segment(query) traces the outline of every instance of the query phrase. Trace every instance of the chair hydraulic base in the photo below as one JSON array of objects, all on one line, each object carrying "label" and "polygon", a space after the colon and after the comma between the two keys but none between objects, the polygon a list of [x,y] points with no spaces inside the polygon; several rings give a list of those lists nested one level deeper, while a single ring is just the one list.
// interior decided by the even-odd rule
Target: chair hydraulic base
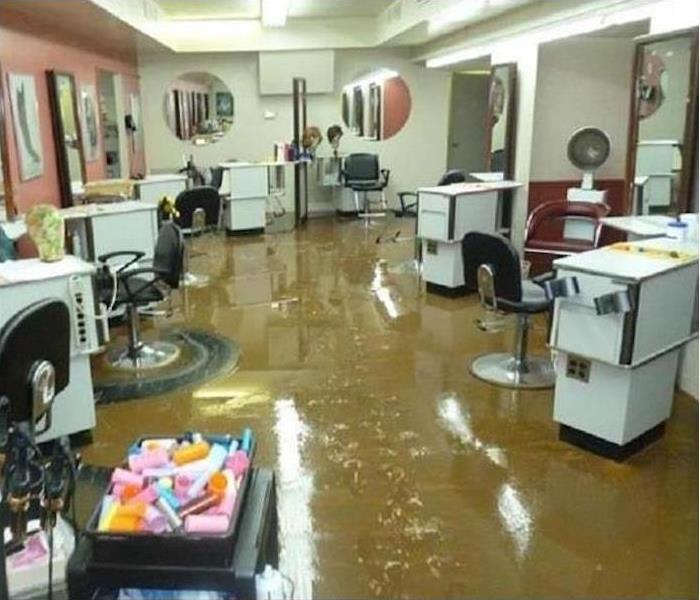
[{"label": "chair hydraulic base", "polygon": [[171,342],[155,341],[146,343],[141,340],[139,326],[139,312],[136,305],[130,305],[128,309],[129,328],[128,337],[128,345],[114,348],[107,352],[106,361],[111,367],[124,370],[139,370],[163,367],[177,360],[180,354],[180,348]]},{"label": "chair hydraulic base", "polygon": [[471,363],[471,372],[478,378],[494,384],[506,387],[526,389],[544,389],[553,387],[555,378],[551,361],[547,358],[541,357],[529,357],[519,362],[511,353],[497,353],[480,356]]},{"label": "chair hydraulic base", "polygon": [[179,347],[171,343],[159,341],[155,341],[147,344],[143,343],[137,348],[133,349],[127,346],[118,347],[108,351],[106,360],[111,367],[123,370],[139,370],[157,368],[166,366],[177,360],[180,354]]},{"label": "chair hydraulic base", "polygon": [[549,358],[528,356],[527,350],[530,325],[530,320],[528,314],[517,314],[514,351],[510,353],[498,353],[482,355],[473,360],[470,368],[472,373],[478,378],[497,385],[520,389],[544,389],[553,387],[555,382],[555,374],[552,362]]}]

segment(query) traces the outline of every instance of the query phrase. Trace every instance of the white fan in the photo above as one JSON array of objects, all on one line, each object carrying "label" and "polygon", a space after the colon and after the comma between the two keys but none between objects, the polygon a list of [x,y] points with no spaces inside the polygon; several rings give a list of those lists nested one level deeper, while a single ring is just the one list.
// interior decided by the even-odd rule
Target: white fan
[{"label": "white fan", "polygon": [[594,189],[594,172],[603,165],[609,157],[611,149],[611,141],[606,132],[601,129],[593,127],[584,127],[575,131],[571,136],[567,145],[567,155],[570,162],[576,167],[583,171],[582,183],[580,188],[570,188],[567,193],[567,199],[571,201],[605,202],[607,192]]}]

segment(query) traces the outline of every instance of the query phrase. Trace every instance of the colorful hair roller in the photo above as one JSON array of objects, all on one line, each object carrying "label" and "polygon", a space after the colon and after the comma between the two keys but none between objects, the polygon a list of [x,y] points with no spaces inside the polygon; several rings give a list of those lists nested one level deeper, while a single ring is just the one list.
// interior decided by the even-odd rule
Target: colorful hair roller
[{"label": "colorful hair roller", "polygon": [[150,485],[135,496],[127,501],[127,504],[137,504],[141,503],[146,504],[153,504],[160,495],[160,488],[155,484]]},{"label": "colorful hair roller", "polygon": [[241,442],[240,449],[247,454],[249,454],[252,446],[252,432],[250,428],[245,428],[242,437]]},{"label": "colorful hair roller", "polygon": [[185,530],[189,533],[222,533],[227,531],[230,522],[228,517],[221,515],[189,515],[185,521]]},{"label": "colorful hair roller", "polygon": [[228,458],[226,462],[226,467],[232,471],[236,479],[247,470],[250,464],[250,460],[247,454],[242,450],[238,450],[233,456]]},{"label": "colorful hair roller", "polygon": [[107,495],[103,497],[98,524],[98,531],[103,531],[107,530],[110,522],[116,512],[118,501],[114,496]]},{"label": "colorful hair roller", "polygon": [[156,502],[156,505],[161,512],[166,518],[169,524],[173,530],[178,530],[182,528],[183,522],[181,518],[178,515],[171,507],[165,499],[161,496]]},{"label": "colorful hair roller", "polygon": [[219,435],[213,434],[215,435],[207,435],[206,438],[209,443],[213,445],[216,444],[226,447],[230,446],[233,438],[230,434]]},{"label": "colorful hair roller", "polygon": [[138,517],[122,516],[115,515],[109,524],[108,531],[111,532],[121,532],[128,533],[137,532],[142,530],[142,519]]},{"label": "colorful hair roller", "polygon": [[187,474],[183,473],[176,476],[174,480],[174,491],[177,496],[185,497],[187,491],[192,484],[194,479]]},{"label": "colorful hair roller", "polygon": [[141,475],[145,478],[152,478],[159,479],[165,477],[170,477],[174,476],[176,472],[176,468],[172,466],[165,466],[158,468],[147,468],[142,471]]},{"label": "colorful hair roller", "polygon": [[137,518],[141,519],[145,517],[148,504],[142,502],[133,503],[124,505],[118,505],[116,510],[115,517],[126,517]]},{"label": "colorful hair roller", "polygon": [[187,492],[187,497],[191,499],[197,498],[203,491],[213,474],[221,470],[227,457],[227,449],[219,445],[214,445],[209,453],[207,470],[202,473],[199,476],[190,487]]},{"label": "colorful hair roller", "polygon": [[214,494],[209,493],[205,495],[195,499],[182,506],[179,510],[178,513],[181,518],[184,518],[190,515],[202,513],[211,508],[219,504],[220,498]]},{"label": "colorful hair roller", "polygon": [[209,454],[210,450],[210,445],[205,441],[201,441],[177,450],[173,453],[173,462],[178,466],[182,465],[206,458]]},{"label": "colorful hair roller", "polygon": [[168,453],[162,448],[156,448],[156,449],[143,452],[139,454],[130,455],[128,458],[129,467],[133,472],[140,473],[146,469],[160,468],[168,464],[169,460]]},{"label": "colorful hair roller", "polygon": [[164,514],[154,506],[149,505],[146,510],[144,521],[145,529],[151,533],[158,534],[164,533],[168,528],[168,521]]},{"label": "colorful hair roller", "polygon": [[159,479],[158,480],[157,484],[160,488],[165,489],[172,490],[174,485],[174,483],[172,477],[163,477]]},{"label": "colorful hair roller", "polygon": [[228,481],[225,475],[221,472],[216,472],[211,476],[207,485],[207,491],[211,493],[215,494],[221,498],[225,495],[227,491]]},{"label": "colorful hair roller", "polygon": [[239,446],[239,442],[237,439],[233,439],[235,440],[232,440],[229,446],[228,451],[229,456],[232,456],[238,450]]},{"label": "colorful hair roller", "polygon": [[127,485],[125,484],[138,485],[139,487],[143,487],[143,478],[139,475],[125,469],[121,468],[117,468],[112,472],[111,482],[114,484],[120,484]]},{"label": "colorful hair roller", "polygon": [[167,489],[159,488],[159,497],[165,501],[173,510],[178,510],[181,506],[181,502],[172,491]]}]

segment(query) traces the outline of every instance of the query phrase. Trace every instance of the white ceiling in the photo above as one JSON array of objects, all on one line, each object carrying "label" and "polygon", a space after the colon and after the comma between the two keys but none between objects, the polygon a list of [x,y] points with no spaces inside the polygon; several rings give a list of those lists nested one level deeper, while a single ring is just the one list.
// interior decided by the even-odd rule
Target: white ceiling
[{"label": "white ceiling", "polygon": [[[177,19],[207,19],[218,18],[241,19],[260,19],[260,0],[155,0],[169,17]],[[393,0],[290,0],[290,9],[289,16],[293,18],[357,17],[375,17],[391,4]]]}]

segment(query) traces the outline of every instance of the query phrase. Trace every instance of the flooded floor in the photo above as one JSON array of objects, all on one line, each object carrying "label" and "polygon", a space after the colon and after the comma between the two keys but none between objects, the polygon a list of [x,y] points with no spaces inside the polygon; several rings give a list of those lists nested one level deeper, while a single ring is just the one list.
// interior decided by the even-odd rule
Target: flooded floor
[{"label": "flooded floor", "polygon": [[[376,244],[380,229],[365,230],[356,221],[313,220],[301,231],[242,239],[216,235],[193,240],[190,270],[211,276],[209,287],[176,291],[174,316],[157,321],[157,328],[184,325],[214,331],[239,341],[243,354],[237,372],[178,393],[100,407],[93,445],[84,449],[85,461],[108,466],[120,460],[128,444],[141,434],[173,433],[188,430],[234,432],[250,425],[258,436],[257,464],[274,468],[277,474],[282,569],[296,581],[297,598],[634,597],[698,597],[698,403],[679,393],[664,438],[621,465],[560,443],[552,417],[552,391],[516,392],[481,383],[468,373],[468,360],[477,354],[510,348],[513,330],[486,334],[474,324],[482,314],[475,298],[447,299],[426,294],[413,265],[413,241],[400,236],[396,242]],[[534,352],[544,353],[545,322],[538,321],[532,344]],[[393,221],[390,231],[411,235],[413,221]]]}]

